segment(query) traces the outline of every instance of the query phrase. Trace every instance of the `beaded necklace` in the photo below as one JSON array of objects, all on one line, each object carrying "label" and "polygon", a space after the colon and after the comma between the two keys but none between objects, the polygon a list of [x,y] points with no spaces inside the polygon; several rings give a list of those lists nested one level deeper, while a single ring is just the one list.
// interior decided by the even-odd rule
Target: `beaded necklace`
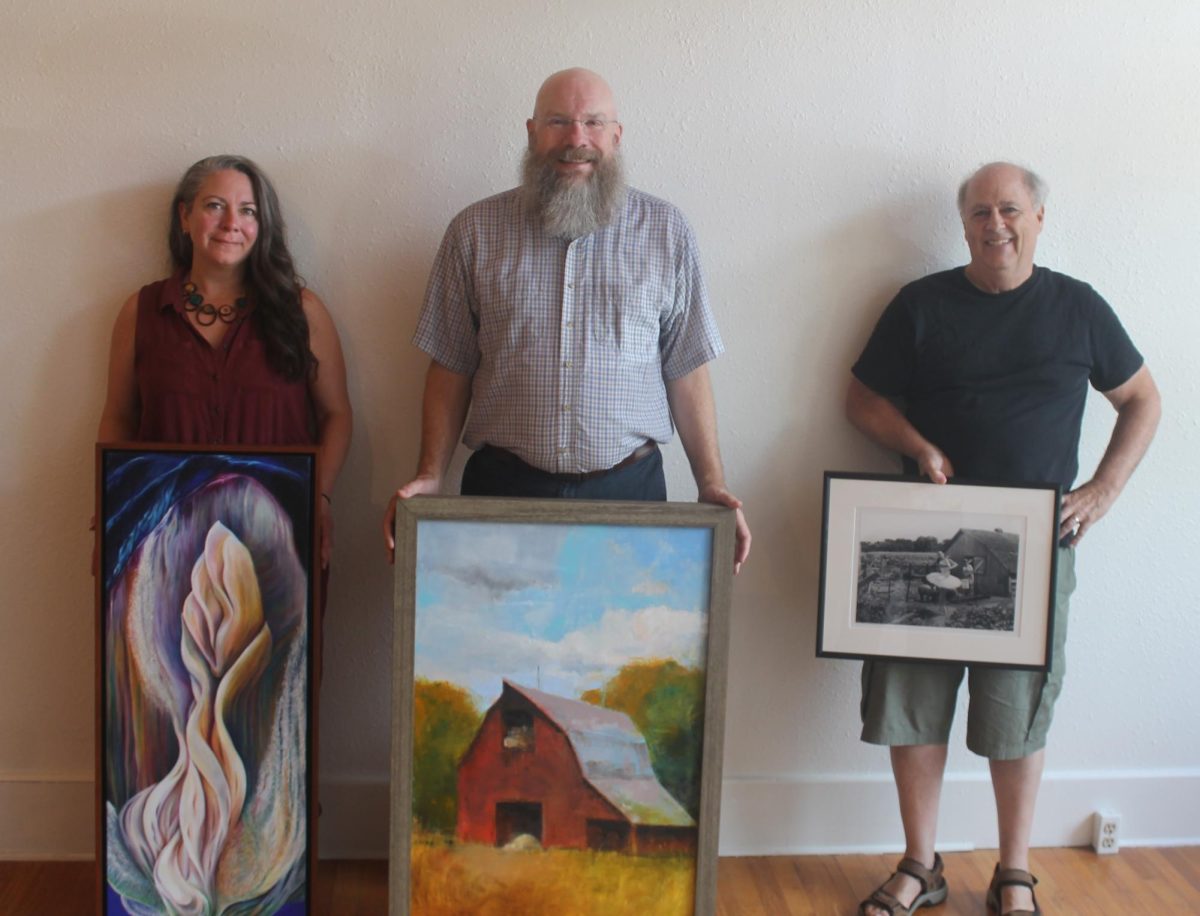
[{"label": "beaded necklace", "polygon": [[242,317],[248,304],[247,298],[243,296],[236,299],[234,303],[218,306],[205,302],[195,283],[188,280],[182,287],[185,312],[194,313],[197,324],[207,327],[219,320],[226,324],[233,324]]}]

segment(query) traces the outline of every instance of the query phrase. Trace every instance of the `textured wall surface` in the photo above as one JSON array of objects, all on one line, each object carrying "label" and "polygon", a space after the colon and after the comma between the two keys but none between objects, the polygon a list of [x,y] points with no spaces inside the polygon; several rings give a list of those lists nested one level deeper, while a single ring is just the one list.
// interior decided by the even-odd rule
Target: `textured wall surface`
[{"label": "textured wall surface", "polygon": [[[858,665],[813,658],[823,469],[891,470],[895,462],[846,425],[840,407],[849,365],[882,307],[903,282],[966,259],[952,197],[957,181],[978,163],[1003,156],[1032,163],[1052,184],[1038,261],[1089,281],[1112,302],[1156,372],[1166,416],[1153,450],[1110,516],[1084,543],[1071,629],[1070,672],[1051,744],[1037,842],[1082,842],[1095,807],[1119,808],[1127,842],[1200,842],[1200,718],[1195,712],[1200,615],[1196,572],[1200,393],[1189,356],[1200,333],[1200,178],[1197,171],[1200,7],[1191,0],[1019,2],[987,7],[947,2],[568,2],[420,3],[208,2],[8,0],[0,33],[0,276],[4,277],[0,481],[0,856],[89,855],[92,833],[78,806],[88,797],[93,753],[93,597],[88,565],[94,431],[101,407],[110,327],[122,299],[165,271],[165,215],[174,182],[190,162],[217,151],[241,152],[259,160],[278,184],[299,269],[330,305],[344,339],[357,422],[351,454],[335,496],[338,541],[327,631],[321,755],[326,853],[370,854],[384,849],[389,712],[390,578],[378,532],[385,501],[415,465],[423,359],[409,344],[432,255],[448,220],[467,203],[513,184],[533,95],[542,77],[564,65],[586,64],[609,76],[618,96],[631,181],[680,205],[695,225],[728,351],[713,367],[729,483],[746,502],[756,538],[753,558],[736,583],[726,749],[724,851],[894,847],[900,840],[885,752],[857,742]],[[994,844],[984,764],[964,751],[958,724],[942,830],[948,844]],[[1106,444],[1113,411],[1094,395],[1085,424],[1080,463],[1090,471]],[[678,444],[668,450],[669,484],[677,500],[695,496]]]}]

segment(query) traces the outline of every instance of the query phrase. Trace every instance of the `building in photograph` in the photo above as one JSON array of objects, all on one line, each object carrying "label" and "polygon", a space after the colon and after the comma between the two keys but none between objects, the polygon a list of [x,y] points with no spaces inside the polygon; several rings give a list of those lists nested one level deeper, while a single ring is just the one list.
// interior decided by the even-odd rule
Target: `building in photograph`
[{"label": "building in photograph", "polygon": [[1012,597],[1015,591],[1018,565],[1019,535],[998,530],[965,529],[958,529],[944,553],[959,566],[953,573],[961,579],[965,577],[968,566],[974,571],[973,596]]}]

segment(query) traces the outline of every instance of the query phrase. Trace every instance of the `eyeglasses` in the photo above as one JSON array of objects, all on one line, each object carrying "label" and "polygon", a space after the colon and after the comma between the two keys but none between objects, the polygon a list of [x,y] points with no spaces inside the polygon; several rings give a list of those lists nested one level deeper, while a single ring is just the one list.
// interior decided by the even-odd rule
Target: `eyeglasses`
[{"label": "eyeglasses", "polygon": [[564,132],[569,130],[573,124],[579,123],[587,134],[597,134],[602,132],[611,125],[619,124],[615,119],[610,120],[602,117],[570,118],[563,116],[548,116],[535,119],[551,130],[557,132]]}]

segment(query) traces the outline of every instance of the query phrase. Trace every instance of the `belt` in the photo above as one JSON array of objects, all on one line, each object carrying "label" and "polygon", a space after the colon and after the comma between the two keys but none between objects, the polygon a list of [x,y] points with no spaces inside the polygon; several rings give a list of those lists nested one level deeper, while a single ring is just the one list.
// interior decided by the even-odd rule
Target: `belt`
[{"label": "belt", "polygon": [[619,462],[609,469],[571,474],[555,474],[556,477],[570,478],[576,480],[587,480],[599,478],[633,464],[649,456],[658,450],[657,442],[651,441],[640,446]]},{"label": "belt", "polygon": [[649,456],[658,450],[658,443],[652,440],[641,445],[618,463],[607,469],[576,473],[568,472],[548,472],[530,465],[518,456],[508,450],[489,445],[484,448],[498,452],[534,471],[548,478],[564,482],[579,482],[600,478],[631,465]]}]

